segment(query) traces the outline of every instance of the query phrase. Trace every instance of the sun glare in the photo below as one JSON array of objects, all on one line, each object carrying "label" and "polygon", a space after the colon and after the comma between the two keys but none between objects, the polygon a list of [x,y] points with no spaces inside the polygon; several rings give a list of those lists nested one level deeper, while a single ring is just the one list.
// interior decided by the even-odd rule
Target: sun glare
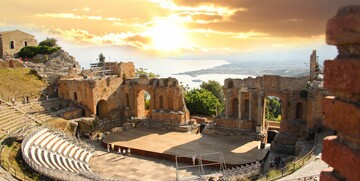
[{"label": "sun glare", "polygon": [[152,45],[155,49],[160,50],[176,50],[182,47],[186,41],[186,37],[184,33],[184,29],[178,25],[174,22],[164,21],[160,22],[159,22],[149,29],[146,34],[151,37]]}]

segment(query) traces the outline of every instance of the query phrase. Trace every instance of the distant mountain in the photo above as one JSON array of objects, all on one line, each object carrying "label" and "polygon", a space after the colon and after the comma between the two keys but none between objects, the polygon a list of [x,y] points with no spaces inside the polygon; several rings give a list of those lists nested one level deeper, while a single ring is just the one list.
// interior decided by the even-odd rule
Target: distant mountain
[{"label": "distant mountain", "polygon": [[193,71],[189,71],[181,73],[178,73],[178,75],[186,75],[195,76],[203,74],[234,74],[251,75],[255,76],[270,75],[274,75],[287,76],[292,77],[305,76],[309,74],[309,68],[308,64],[305,64],[306,61],[297,61],[297,64],[289,64],[284,61],[274,61],[268,62],[261,61],[257,62],[249,62],[233,63],[215,67],[214,68],[204,69]]}]

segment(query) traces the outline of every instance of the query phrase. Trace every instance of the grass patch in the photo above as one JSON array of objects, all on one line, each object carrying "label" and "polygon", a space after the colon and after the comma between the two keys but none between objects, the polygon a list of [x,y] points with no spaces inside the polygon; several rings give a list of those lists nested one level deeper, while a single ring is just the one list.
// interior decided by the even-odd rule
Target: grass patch
[{"label": "grass patch", "polygon": [[24,94],[25,95],[30,96],[39,96],[40,92],[44,89],[46,88],[46,83],[43,81],[39,79],[39,77],[32,72],[31,69],[25,68],[10,68],[6,69],[0,69],[0,77],[4,77],[0,80],[0,96],[2,96],[6,101],[9,97],[11,98],[15,96],[18,101],[23,99]]},{"label": "grass patch", "polygon": [[1,154],[1,158],[3,166],[6,169],[11,173],[21,180],[36,180],[34,181],[40,180],[40,175],[35,172],[29,169],[26,164],[23,160],[22,158],[21,147],[21,143],[15,142],[9,142],[5,147],[4,145],[3,151]]}]

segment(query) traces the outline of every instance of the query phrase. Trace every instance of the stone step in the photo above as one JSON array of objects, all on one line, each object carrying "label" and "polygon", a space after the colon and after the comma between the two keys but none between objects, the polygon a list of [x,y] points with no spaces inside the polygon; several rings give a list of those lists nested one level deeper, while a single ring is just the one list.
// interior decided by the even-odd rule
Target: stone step
[{"label": "stone step", "polygon": [[12,115],[3,116],[5,117],[0,117],[0,120],[3,122],[10,120],[19,118],[20,117],[26,117],[26,116],[19,114],[10,114]]},{"label": "stone step", "polygon": [[14,131],[18,128],[20,128],[25,126],[27,125],[23,122],[16,122],[2,126],[2,129],[7,130],[11,131],[10,132]]},{"label": "stone step", "polygon": [[9,120],[5,121],[7,122],[2,122],[1,124],[4,129],[6,128],[13,127],[15,125],[22,124],[26,122],[27,122],[28,119],[25,117],[18,117],[20,118]]}]

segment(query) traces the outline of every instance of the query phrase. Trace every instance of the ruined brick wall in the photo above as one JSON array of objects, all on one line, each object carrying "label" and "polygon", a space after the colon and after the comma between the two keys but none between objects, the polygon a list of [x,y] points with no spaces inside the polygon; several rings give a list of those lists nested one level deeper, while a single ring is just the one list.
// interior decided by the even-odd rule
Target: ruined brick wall
[{"label": "ruined brick wall", "polygon": [[[183,90],[176,79],[172,78],[162,79],[151,79],[145,75],[144,75],[137,79],[128,79],[124,82],[124,78],[120,76],[97,76],[85,79],[81,77],[77,78],[59,80],[58,93],[60,98],[76,101],[89,109],[89,115],[95,114],[103,118],[109,118],[111,119],[137,117],[138,118],[149,118],[160,121],[165,120],[179,124],[191,119],[184,101],[184,95]],[[127,77],[132,77],[136,74],[132,62],[128,63],[119,63],[120,71]],[[149,109],[145,109],[145,91],[150,95],[150,105]]]},{"label": "ruined brick wall", "polygon": [[296,112],[298,103],[302,105],[301,119],[306,120],[307,98],[301,97],[301,92],[307,90],[307,77],[283,77],[275,75],[264,75],[263,77],[240,79],[226,79],[224,85],[224,91],[226,99],[225,112],[225,117],[236,118],[243,120],[253,121],[255,125],[264,125],[265,103],[265,98],[269,96],[274,96],[279,97],[282,103],[282,120],[293,120],[297,119]]},{"label": "ruined brick wall", "polygon": [[[253,131],[263,135],[266,140],[267,129],[268,129],[265,117],[266,97],[271,96],[275,96],[279,98],[281,103],[281,115],[280,132],[275,138],[273,148],[278,152],[293,154],[295,154],[295,143],[302,137],[307,137],[316,124],[314,124],[316,116],[312,117],[307,115],[312,112],[307,110],[313,107],[309,107],[309,103],[316,105],[320,102],[322,97],[316,97],[313,99],[309,99],[308,81],[309,77],[283,77],[276,75],[265,75],[261,77],[241,79],[226,79],[224,85],[224,91],[226,99],[225,104],[225,118],[219,118],[215,120],[218,125],[223,127],[236,128],[244,130]],[[307,123],[307,118],[311,118],[311,123]],[[319,114],[320,109],[318,109],[315,114]]]},{"label": "ruined brick wall", "polygon": [[[132,116],[142,118],[149,117],[155,120],[169,120],[176,121],[180,123],[184,122],[190,119],[189,116],[189,112],[186,107],[184,100],[184,96],[183,89],[179,85],[178,81],[173,78],[151,79],[145,75],[137,79],[130,80],[120,87],[123,92],[122,103],[125,107],[128,107],[129,113]],[[150,107],[148,111],[144,109],[144,90],[150,95]]]},{"label": "ruined brick wall", "polygon": [[101,100],[106,101],[101,105],[107,107],[106,109],[103,109],[101,117],[106,117],[110,118],[109,112],[113,109],[118,108],[118,102],[120,101],[118,88],[122,82],[122,78],[118,77],[104,76],[106,77],[98,77],[94,79],[85,79],[81,78],[77,79],[63,79],[59,80],[58,92],[58,96],[61,98],[75,101],[88,108],[91,112],[91,114],[97,114],[97,109],[98,104]]},{"label": "ruined brick wall", "polygon": [[120,62],[117,66],[117,75],[123,77],[124,75],[126,79],[130,79],[135,77],[135,67],[133,63],[134,62]]},{"label": "ruined brick wall", "polygon": [[324,87],[330,90],[334,96],[330,97],[326,97],[323,101],[324,125],[338,132],[336,136],[329,136],[324,139],[323,146],[322,159],[331,166],[322,172],[320,179],[324,181],[344,180],[355,181],[360,179],[360,106],[360,52],[360,6],[347,6],[339,10],[336,16],[330,19],[327,24],[326,33],[326,40],[328,44],[337,46],[339,53],[335,60],[328,60],[324,62]]},{"label": "ruined brick wall", "polygon": [[314,90],[309,90],[308,94],[309,94],[308,98],[307,107],[307,116],[306,114],[307,120],[307,129],[313,129],[317,127],[323,127],[322,123],[323,117],[323,110],[322,101],[324,96],[324,92],[320,90],[316,89]]},{"label": "ruined brick wall", "polygon": [[[24,32],[17,30],[13,31],[0,32],[0,50],[1,48],[0,54],[0,58],[2,58],[7,55],[13,56],[16,53],[20,51],[20,49],[26,46],[37,46],[37,41],[34,37],[34,36]],[[13,47],[11,47],[11,40],[13,43]]]},{"label": "ruined brick wall", "polygon": [[95,81],[90,79],[86,80],[80,79],[60,79],[58,82],[58,97],[67,100],[72,100],[77,102],[86,107],[91,111],[87,112],[87,116],[89,116],[94,113],[95,108],[94,107],[94,100],[93,93],[94,95],[93,89],[95,85]]}]

